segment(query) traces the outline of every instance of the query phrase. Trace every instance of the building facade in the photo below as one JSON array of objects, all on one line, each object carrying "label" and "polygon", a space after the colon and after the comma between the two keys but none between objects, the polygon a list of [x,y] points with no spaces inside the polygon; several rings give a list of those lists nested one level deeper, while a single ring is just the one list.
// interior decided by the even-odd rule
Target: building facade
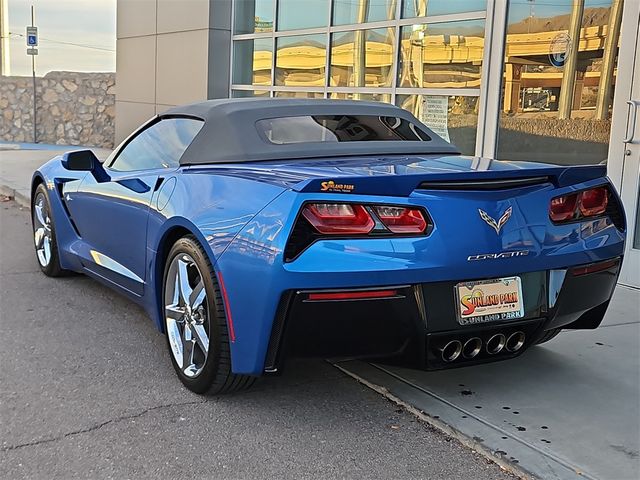
[{"label": "building facade", "polygon": [[528,160],[571,165],[608,162],[609,174],[622,194],[630,220],[628,258],[621,280],[637,287],[640,283],[640,223],[638,215],[640,152],[638,47],[640,2],[630,0],[369,0],[118,0],[118,20],[116,128],[118,141],[145,119],[173,105],[210,98],[231,97],[284,97],[356,99],[386,102],[405,108],[466,154],[503,160]]}]

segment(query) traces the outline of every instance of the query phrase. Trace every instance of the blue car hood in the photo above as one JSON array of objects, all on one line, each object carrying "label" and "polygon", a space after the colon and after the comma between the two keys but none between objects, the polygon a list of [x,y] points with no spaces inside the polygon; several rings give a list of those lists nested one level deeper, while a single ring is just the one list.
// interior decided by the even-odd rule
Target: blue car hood
[{"label": "blue car hood", "polygon": [[[560,166],[529,162],[513,162],[458,155],[432,155],[428,156],[413,156],[357,157],[236,163],[232,164],[200,165],[187,168],[188,172],[234,176],[282,186],[300,192],[327,191],[327,185],[343,187],[343,192],[385,195],[409,195],[423,181],[474,181],[536,177],[546,177],[558,186],[568,185],[606,176],[606,166]],[[340,191],[332,187],[329,191]]]}]

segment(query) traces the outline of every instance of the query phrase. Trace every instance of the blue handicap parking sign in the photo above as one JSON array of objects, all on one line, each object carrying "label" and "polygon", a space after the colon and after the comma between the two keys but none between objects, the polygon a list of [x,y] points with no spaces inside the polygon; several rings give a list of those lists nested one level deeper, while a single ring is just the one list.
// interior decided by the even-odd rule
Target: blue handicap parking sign
[{"label": "blue handicap parking sign", "polygon": [[33,46],[37,45],[37,36],[35,35],[28,35],[27,41],[28,45]]}]

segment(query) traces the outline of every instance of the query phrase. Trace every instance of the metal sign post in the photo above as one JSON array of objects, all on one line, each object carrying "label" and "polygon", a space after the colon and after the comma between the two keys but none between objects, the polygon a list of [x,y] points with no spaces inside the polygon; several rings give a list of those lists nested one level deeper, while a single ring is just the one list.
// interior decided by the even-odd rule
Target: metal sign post
[{"label": "metal sign post", "polygon": [[36,84],[35,61],[35,55],[39,54],[37,49],[38,43],[38,30],[35,24],[35,12],[33,4],[31,7],[31,26],[26,26],[26,32],[27,54],[31,56],[32,60],[33,97],[33,142],[37,144],[37,140],[36,125],[37,127],[36,116],[37,111],[36,104]]}]

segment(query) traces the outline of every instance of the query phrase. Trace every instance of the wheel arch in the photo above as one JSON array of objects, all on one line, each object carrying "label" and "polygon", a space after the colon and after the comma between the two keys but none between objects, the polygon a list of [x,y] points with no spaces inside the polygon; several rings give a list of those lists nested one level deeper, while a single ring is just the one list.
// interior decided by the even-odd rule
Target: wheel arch
[{"label": "wheel arch", "polygon": [[33,175],[31,182],[30,193],[30,200],[33,201],[33,196],[34,198],[35,191],[40,184],[44,184],[45,182],[44,176],[38,171],[36,171]]},{"label": "wheel arch", "polygon": [[177,240],[186,236],[194,236],[209,258],[211,264],[215,269],[216,260],[206,239],[197,227],[187,220],[183,218],[174,218],[168,222],[160,235],[154,249],[155,251],[154,260],[150,266],[151,270],[151,280],[150,285],[153,290],[155,300],[152,315],[155,324],[160,332],[166,333],[163,320],[163,307],[162,303],[163,289],[164,270],[170,250]]}]

